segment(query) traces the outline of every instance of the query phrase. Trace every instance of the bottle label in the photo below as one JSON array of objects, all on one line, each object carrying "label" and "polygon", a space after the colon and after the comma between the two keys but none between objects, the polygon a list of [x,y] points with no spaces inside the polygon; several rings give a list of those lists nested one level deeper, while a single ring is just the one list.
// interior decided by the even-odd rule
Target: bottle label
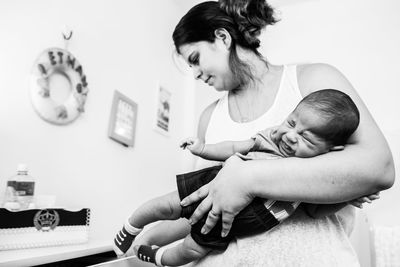
[{"label": "bottle label", "polygon": [[34,190],[35,182],[16,182],[16,187],[15,187],[18,196],[33,196],[34,194]]},{"label": "bottle label", "polygon": [[7,181],[7,187],[12,187],[14,190],[16,187],[16,183],[18,182],[14,181]]}]

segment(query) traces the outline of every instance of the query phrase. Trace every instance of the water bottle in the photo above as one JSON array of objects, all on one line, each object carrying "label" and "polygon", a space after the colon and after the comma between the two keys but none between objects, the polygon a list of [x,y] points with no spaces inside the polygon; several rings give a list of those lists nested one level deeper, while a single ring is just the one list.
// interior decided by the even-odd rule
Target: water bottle
[{"label": "water bottle", "polygon": [[4,202],[3,207],[13,211],[16,211],[20,209],[20,205],[17,200],[16,185],[16,179],[15,181],[16,176],[12,176],[14,177],[9,178],[6,183],[6,188],[4,196]]},{"label": "water bottle", "polygon": [[15,181],[15,185],[16,197],[17,201],[20,205],[20,209],[25,209],[32,208],[34,205],[34,197],[35,181],[33,177],[29,175],[28,174],[28,169],[26,165],[24,164],[19,164],[17,170],[17,175],[10,179]]}]

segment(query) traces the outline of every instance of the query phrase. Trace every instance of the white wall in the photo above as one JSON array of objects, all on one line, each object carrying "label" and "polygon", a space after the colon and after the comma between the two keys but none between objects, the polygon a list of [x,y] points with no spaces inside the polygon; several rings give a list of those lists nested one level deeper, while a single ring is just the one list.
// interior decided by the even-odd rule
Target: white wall
[{"label": "white wall", "polygon": [[[70,0],[58,0],[18,1],[6,0],[0,2],[0,90],[0,193],[4,191],[5,179],[15,173],[17,164],[22,162],[28,164],[31,175],[37,179],[36,194],[56,194],[58,206],[70,208],[79,207],[88,207],[92,209],[92,236],[98,238],[111,238],[132,210],[146,199],[171,191],[175,189],[175,174],[185,168],[185,155],[178,147],[179,139],[192,134],[193,128],[184,122],[190,120],[193,114],[187,105],[190,83],[177,69],[171,60],[173,44],[171,34],[182,13],[181,8],[175,1],[92,0],[88,1]],[[63,48],[62,32],[65,24],[74,32],[68,48],[81,63],[86,74],[90,92],[86,104],[86,112],[71,125],[57,126],[45,122],[36,115],[29,98],[29,77],[35,59],[44,49],[57,46]],[[126,148],[108,138],[107,134],[110,109],[114,90],[118,90],[139,104],[135,143],[134,148]],[[153,131],[158,81],[172,92],[171,133],[168,138]]]}]

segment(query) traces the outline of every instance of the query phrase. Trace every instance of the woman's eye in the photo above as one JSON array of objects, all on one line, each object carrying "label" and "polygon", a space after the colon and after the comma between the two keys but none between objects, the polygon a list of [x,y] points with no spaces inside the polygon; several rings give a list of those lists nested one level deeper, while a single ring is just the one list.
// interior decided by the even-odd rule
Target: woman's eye
[{"label": "woman's eye", "polygon": [[196,55],[194,56],[189,59],[189,63],[192,65],[197,65],[199,62],[199,57],[200,56]]},{"label": "woman's eye", "polygon": [[294,127],[295,125],[296,124],[292,121],[290,120],[289,119],[288,124],[290,127]]}]

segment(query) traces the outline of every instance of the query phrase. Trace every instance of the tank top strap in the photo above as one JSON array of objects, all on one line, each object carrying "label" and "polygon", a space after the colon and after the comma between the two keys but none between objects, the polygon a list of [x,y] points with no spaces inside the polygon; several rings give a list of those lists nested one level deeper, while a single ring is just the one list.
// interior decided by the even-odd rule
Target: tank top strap
[{"label": "tank top strap", "polygon": [[298,84],[297,69],[297,65],[293,64],[294,65],[286,65],[284,66],[286,70],[285,73],[285,78],[281,80],[284,84],[281,85],[281,89],[286,89],[288,94],[292,95],[298,99],[299,101],[303,98],[300,91]]},{"label": "tank top strap", "polygon": [[280,122],[286,118],[295,108],[302,98],[302,96],[299,89],[297,75],[297,65],[284,65],[284,70],[282,75],[280,87],[278,92],[275,98],[274,104],[268,112],[274,119],[275,117],[274,123],[280,123],[275,120],[280,119]]}]

